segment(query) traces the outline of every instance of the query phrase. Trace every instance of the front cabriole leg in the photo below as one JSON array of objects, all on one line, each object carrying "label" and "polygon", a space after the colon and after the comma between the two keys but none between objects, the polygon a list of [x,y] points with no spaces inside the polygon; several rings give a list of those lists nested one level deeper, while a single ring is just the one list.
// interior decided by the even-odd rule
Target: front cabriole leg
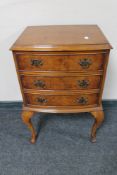
[{"label": "front cabriole leg", "polygon": [[33,111],[22,111],[22,116],[21,114],[23,122],[27,125],[30,130],[32,135],[31,138],[31,143],[35,143],[36,139],[36,132],[32,124],[31,119],[33,117],[34,113]]},{"label": "front cabriole leg", "polygon": [[97,127],[98,129],[104,120],[104,112],[102,111],[94,111],[90,113],[92,114],[92,115],[95,119],[95,121],[92,127],[91,134],[91,140],[93,143],[96,142],[96,135]]}]

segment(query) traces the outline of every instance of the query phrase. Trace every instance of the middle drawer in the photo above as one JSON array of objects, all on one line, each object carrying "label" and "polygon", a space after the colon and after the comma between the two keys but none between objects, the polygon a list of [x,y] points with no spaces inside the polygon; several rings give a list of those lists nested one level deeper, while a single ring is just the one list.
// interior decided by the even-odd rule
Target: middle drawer
[{"label": "middle drawer", "polygon": [[21,82],[24,89],[28,89],[43,90],[73,90],[90,89],[98,89],[100,88],[101,80],[101,75],[86,75],[78,76],[80,75],[70,76],[51,76],[27,75],[20,75],[21,77]]}]

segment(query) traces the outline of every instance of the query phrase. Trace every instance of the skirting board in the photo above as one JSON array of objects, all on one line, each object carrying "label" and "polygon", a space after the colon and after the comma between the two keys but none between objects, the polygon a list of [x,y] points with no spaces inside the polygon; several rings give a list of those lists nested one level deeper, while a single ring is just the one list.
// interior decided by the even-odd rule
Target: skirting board
[{"label": "skirting board", "polygon": [[[12,110],[21,110],[22,106],[22,101],[0,101],[0,110],[5,110],[3,109]],[[105,111],[106,108],[106,110],[109,109],[117,109],[117,100],[103,100],[102,104]]]}]

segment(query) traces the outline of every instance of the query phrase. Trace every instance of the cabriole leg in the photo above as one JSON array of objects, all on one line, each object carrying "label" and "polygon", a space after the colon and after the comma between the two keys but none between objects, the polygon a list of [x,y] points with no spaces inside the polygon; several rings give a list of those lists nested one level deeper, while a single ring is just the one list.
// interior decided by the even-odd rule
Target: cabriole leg
[{"label": "cabriole leg", "polygon": [[32,135],[31,138],[31,143],[35,143],[36,139],[36,132],[32,124],[31,120],[32,116],[33,118],[34,112],[30,111],[22,111],[22,116],[21,114],[23,122],[27,125],[30,130]]},{"label": "cabriole leg", "polygon": [[102,111],[94,111],[90,113],[92,114],[92,115],[95,119],[95,121],[92,127],[91,134],[91,140],[93,143],[96,142],[96,134],[97,128],[99,128],[102,123],[104,119],[104,112]]}]

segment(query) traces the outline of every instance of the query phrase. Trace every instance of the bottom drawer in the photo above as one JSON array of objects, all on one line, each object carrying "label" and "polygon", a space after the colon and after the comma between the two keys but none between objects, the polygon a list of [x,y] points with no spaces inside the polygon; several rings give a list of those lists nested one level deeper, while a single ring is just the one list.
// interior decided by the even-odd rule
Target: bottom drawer
[{"label": "bottom drawer", "polygon": [[98,103],[98,99],[99,95],[98,93],[88,94],[80,94],[76,93],[78,94],[68,95],[49,95],[35,94],[25,93],[25,96],[27,105],[31,105],[46,106],[81,106],[94,105]]}]

